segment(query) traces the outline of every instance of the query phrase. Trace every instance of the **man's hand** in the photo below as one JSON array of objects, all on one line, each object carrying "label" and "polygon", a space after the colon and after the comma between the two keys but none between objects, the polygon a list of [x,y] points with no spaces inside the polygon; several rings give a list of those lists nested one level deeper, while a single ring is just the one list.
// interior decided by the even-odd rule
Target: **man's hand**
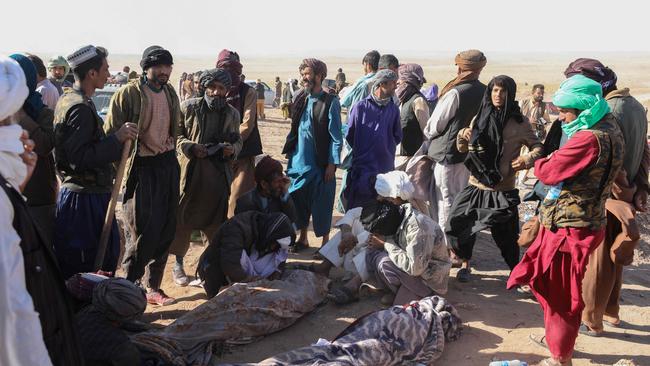
[{"label": "man's hand", "polygon": [[126,122],[115,134],[116,137],[120,143],[123,143],[127,140],[136,140],[138,133],[138,128],[136,124],[130,122]]},{"label": "man's hand", "polygon": [[385,240],[384,236],[381,235],[371,234],[368,239],[368,243],[369,247],[370,247],[377,250],[383,250],[384,248]]},{"label": "man's hand", "polygon": [[234,153],[234,149],[232,145],[228,144],[224,144],[223,149],[223,156],[225,157],[229,157],[233,155]]},{"label": "man's hand", "polygon": [[206,147],[205,146],[205,145],[200,144],[196,144],[192,146],[191,150],[193,155],[197,158],[201,159],[207,157],[208,152]]},{"label": "man's hand", "polygon": [[291,181],[289,177],[285,176],[283,176],[282,181],[282,191],[283,195],[287,194],[289,189],[291,185]]},{"label": "man's hand", "polygon": [[515,172],[526,169],[526,165],[524,160],[523,157],[519,156],[511,162],[511,166],[512,168]]},{"label": "man's hand", "polygon": [[330,163],[331,164],[328,164],[325,171],[324,179],[327,183],[328,182],[335,178],[336,167],[335,165]]},{"label": "man's hand", "polygon": [[27,168],[27,174],[24,181],[20,184],[19,188],[22,193],[26,185],[30,179],[33,173],[38,159],[37,154],[33,151],[35,147],[35,144],[33,140],[29,139],[29,133],[25,130],[23,130],[20,140],[23,144],[24,152],[20,155],[23,161]]},{"label": "man's hand", "polygon": [[358,242],[356,236],[350,232],[342,232],[341,235],[341,241],[338,247],[338,252],[341,257],[342,257],[356,246],[357,242]]},{"label": "man's hand", "polygon": [[644,190],[640,190],[635,193],[634,198],[634,205],[637,211],[644,212],[648,211],[647,210],[647,203],[648,193]]},{"label": "man's hand", "polygon": [[466,128],[461,131],[461,139],[465,140],[465,141],[469,142],[471,138],[472,130],[471,128]]}]

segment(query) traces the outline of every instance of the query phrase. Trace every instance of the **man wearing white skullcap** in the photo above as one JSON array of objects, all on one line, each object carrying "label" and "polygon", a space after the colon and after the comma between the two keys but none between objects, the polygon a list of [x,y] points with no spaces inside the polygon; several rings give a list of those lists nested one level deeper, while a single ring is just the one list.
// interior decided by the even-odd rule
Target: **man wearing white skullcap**
[{"label": "man wearing white skullcap", "polygon": [[333,289],[329,297],[337,303],[344,304],[356,300],[358,290],[363,282],[369,282],[388,292],[381,301],[387,305],[395,305],[407,303],[435,293],[441,295],[446,294],[448,274],[451,265],[441,229],[432,219],[415,208],[409,202],[415,189],[407,176],[403,171],[394,171],[377,175],[375,186],[378,195],[377,200],[348,211],[335,225],[341,231],[319,250],[325,259],[323,263],[300,268],[326,274],[335,265],[357,274],[343,286]]},{"label": "man wearing white skullcap", "polygon": [[[113,170],[112,163],[120,159],[123,144],[126,140],[135,138],[138,129],[133,123],[112,134],[105,134],[101,127],[103,123],[91,98],[96,89],[102,89],[108,76],[107,52],[100,47],[88,45],[75,50],[68,56],[67,61],[75,77],[75,85],[64,92],[57,104],[54,121],[55,131],[55,154],[57,170],[62,178],[61,190],[58,198],[54,242],[55,252],[64,276],[68,278],[76,273],[93,271],[97,248],[113,185]],[[113,220],[107,249],[101,269],[108,272],[116,271],[120,247],[117,223]]]},{"label": "man wearing white skullcap", "polygon": [[[17,61],[0,55],[0,249],[0,323],[0,365],[53,365],[44,340],[44,336],[58,342],[61,350],[76,346],[74,334],[69,332],[70,326],[63,325],[59,336],[55,336],[51,332],[58,316],[65,321],[67,310],[60,276],[56,270],[55,261],[35,234],[34,225],[30,218],[26,203],[20,193],[35,165],[35,155],[32,151],[33,145],[16,121],[16,114],[22,107],[28,95],[25,74]],[[52,359],[59,364],[78,365],[79,358],[59,358],[60,354],[52,349]],[[44,296],[52,302],[48,311],[44,311],[43,304]],[[61,336],[70,336],[68,341],[62,340]],[[60,281],[59,286],[53,285],[56,280]],[[62,309],[65,314],[58,314]]]}]

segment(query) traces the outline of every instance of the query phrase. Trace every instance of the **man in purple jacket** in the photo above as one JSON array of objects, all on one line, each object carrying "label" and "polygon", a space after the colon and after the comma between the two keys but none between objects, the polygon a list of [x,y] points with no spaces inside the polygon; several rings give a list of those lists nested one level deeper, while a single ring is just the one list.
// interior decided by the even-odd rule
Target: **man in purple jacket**
[{"label": "man in purple jacket", "polygon": [[359,207],[368,201],[376,198],[377,194],[374,187],[377,174],[387,173],[394,170],[394,163],[396,147],[402,139],[402,133],[399,108],[391,101],[395,92],[398,75],[388,68],[377,73],[370,95],[353,106],[350,112],[348,122],[347,142],[352,148],[352,163],[348,173],[344,196],[347,202],[347,209]]}]

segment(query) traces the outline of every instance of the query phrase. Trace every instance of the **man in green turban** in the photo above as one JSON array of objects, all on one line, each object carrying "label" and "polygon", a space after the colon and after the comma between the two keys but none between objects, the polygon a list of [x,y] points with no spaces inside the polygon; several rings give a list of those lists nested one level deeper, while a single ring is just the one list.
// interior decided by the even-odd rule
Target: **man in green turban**
[{"label": "man in green turban", "polygon": [[579,112],[574,119],[570,121],[564,120],[562,128],[566,134],[570,137],[578,131],[591,128],[605,116],[611,110],[603,97],[601,85],[595,81],[579,74],[566,79],[560,86],[560,88],[553,97],[553,104],[559,108],[564,109],[573,109]]},{"label": "man in green turban", "polygon": [[64,56],[57,56],[50,59],[48,63],[48,70],[50,74],[49,80],[54,84],[58,91],[59,95],[63,95],[63,88],[72,87],[72,82],[65,80],[70,71],[70,67],[66,60]]},{"label": "man in green turban", "polygon": [[[512,270],[507,287],[529,285],[544,312],[545,332],[544,341],[552,356],[537,364],[543,366],[571,366],[576,337],[580,331],[581,317],[585,304],[581,295],[582,284],[589,256],[603,243],[607,221],[605,204],[610,195],[614,181],[622,169],[624,144],[622,133],[603,96],[601,84],[582,75],[574,75],[563,82],[552,101],[560,110],[559,119],[562,123],[562,130],[570,137],[566,143],[547,157],[536,161],[534,172],[542,183],[551,187],[540,205],[539,212],[540,229],[535,240],[527,250],[520,263]],[[541,342],[540,337],[532,336],[536,341]]]}]

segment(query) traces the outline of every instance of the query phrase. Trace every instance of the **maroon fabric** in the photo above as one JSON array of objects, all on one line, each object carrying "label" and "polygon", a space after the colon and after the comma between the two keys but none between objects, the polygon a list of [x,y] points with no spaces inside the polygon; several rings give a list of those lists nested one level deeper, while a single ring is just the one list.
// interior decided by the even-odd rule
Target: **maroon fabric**
[{"label": "maroon fabric", "polygon": [[[572,355],[584,305],[582,294],[582,283],[590,254],[601,244],[604,238],[605,229],[594,231],[587,228],[559,228],[555,233],[542,225],[538,236],[525,254],[521,261],[512,271],[506,287],[511,288],[518,285],[530,285],[532,290],[544,312],[546,335],[546,342],[554,358],[569,359]],[[589,131],[579,131],[566,144],[546,159],[539,159],[535,165],[535,174],[544,184],[553,185],[574,177],[580,174],[597,159],[599,152],[597,140]]]},{"label": "maroon fabric", "polygon": [[581,74],[601,84],[603,91],[609,91],[617,84],[617,75],[609,68],[604,65],[599,61],[595,59],[585,58],[579,58],[568,65],[564,73],[567,78],[568,78],[577,74]]},{"label": "maroon fabric", "polygon": [[555,185],[568,179],[575,177],[597,161],[600,151],[597,138],[590,131],[578,131],[564,146],[545,159],[540,159],[535,162],[534,172],[538,179],[543,183],[547,185]]},{"label": "maroon fabric", "polygon": [[268,181],[272,178],[274,174],[279,174],[280,176],[283,172],[283,167],[281,163],[267,155],[260,160],[255,167],[254,173],[256,182],[259,183],[263,180]]},{"label": "maroon fabric", "polygon": [[513,270],[507,283],[508,289],[518,285],[530,285],[533,292],[543,310],[546,334],[546,342],[554,358],[566,359],[571,358],[577,336],[584,304],[581,293],[582,283],[590,254],[601,244],[604,238],[604,229],[593,231],[586,228],[561,228],[555,233],[542,226],[536,239],[526,252],[522,260]]},{"label": "maroon fabric", "polygon": [[240,86],[241,82],[240,77],[242,73],[242,69],[243,67],[240,61],[239,55],[235,52],[225,49],[223,49],[218,55],[216,67],[225,69],[230,72],[231,80],[232,84],[227,96],[233,96],[239,93]]}]

